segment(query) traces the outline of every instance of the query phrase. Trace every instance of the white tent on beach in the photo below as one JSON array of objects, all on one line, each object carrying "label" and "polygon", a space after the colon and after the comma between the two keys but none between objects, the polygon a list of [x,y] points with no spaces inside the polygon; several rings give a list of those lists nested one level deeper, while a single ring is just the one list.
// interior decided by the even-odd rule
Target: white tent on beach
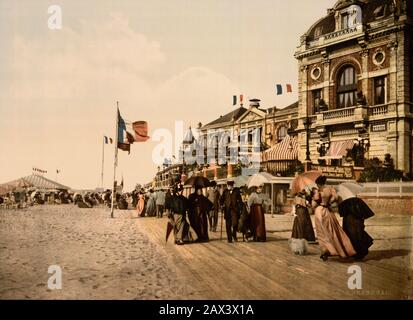
[{"label": "white tent on beach", "polygon": [[4,194],[8,192],[13,191],[19,190],[27,188],[31,188],[43,190],[69,190],[70,188],[57,182],[44,177],[44,176],[36,174],[32,174],[32,175],[20,178],[0,185],[0,194]]}]

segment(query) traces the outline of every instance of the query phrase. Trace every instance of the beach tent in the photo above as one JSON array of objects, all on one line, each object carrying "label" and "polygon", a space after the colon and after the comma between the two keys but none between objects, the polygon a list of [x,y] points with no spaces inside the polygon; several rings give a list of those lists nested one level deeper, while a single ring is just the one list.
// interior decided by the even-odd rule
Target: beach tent
[{"label": "beach tent", "polygon": [[37,174],[32,174],[32,175],[20,178],[0,185],[0,194],[5,194],[12,191],[20,190],[26,188],[31,188],[45,190],[69,190],[70,188],[66,186]]}]

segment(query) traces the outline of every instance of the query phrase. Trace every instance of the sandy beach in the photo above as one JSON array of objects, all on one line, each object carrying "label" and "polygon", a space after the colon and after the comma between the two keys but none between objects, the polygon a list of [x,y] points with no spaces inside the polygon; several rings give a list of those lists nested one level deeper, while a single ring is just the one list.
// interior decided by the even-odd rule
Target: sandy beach
[{"label": "sandy beach", "polygon": [[[176,269],[161,246],[152,243],[142,231],[133,215],[133,210],[118,213],[116,219],[110,219],[110,213],[107,208],[80,209],[72,205],[63,205],[59,206],[38,206],[25,210],[0,210],[0,299],[172,299],[193,297],[187,287],[180,288]],[[52,275],[47,272],[50,265],[59,265],[62,270],[62,290],[50,290],[47,286],[48,278]]]},{"label": "sandy beach", "polygon": [[[376,240],[364,262],[355,262],[363,269],[363,290],[349,290],[347,283],[349,277],[348,268],[356,263],[332,258],[327,263],[319,260],[319,249],[317,245],[311,245],[306,256],[293,256],[288,246],[293,217],[289,215],[266,216],[267,243],[226,243],[224,230],[222,242],[220,232],[210,233],[210,243],[174,246],[172,238],[165,244],[166,218],[135,218],[135,210],[115,211],[115,219],[111,219],[109,209],[102,207],[82,209],[72,205],[44,205],[22,210],[0,210],[0,299],[215,299],[412,299],[412,239],[411,216],[377,216],[368,220],[366,229]],[[48,267],[56,264],[62,268],[62,288],[55,290],[48,289]]]}]

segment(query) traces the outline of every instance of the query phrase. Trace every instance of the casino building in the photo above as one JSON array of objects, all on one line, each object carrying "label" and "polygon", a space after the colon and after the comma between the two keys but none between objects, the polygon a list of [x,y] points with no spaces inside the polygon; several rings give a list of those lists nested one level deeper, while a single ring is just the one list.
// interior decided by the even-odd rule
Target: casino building
[{"label": "casino building", "polygon": [[413,86],[412,64],[413,60],[413,30],[412,26],[413,8],[413,1],[399,0],[340,0],[301,37],[299,46],[295,54],[299,64],[299,93],[298,114],[299,122],[297,130],[299,145],[299,160],[303,162],[311,160],[312,164],[323,170],[333,167],[349,169],[343,175],[351,177],[353,168],[362,167],[365,159],[376,157],[384,161],[385,154],[390,154],[397,169],[412,174],[412,160],[413,108],[412,104]]},{"label": "casino building", "polygon": [[[298,102],[284,108],[263,108],[258,99],[251,99],[248,107],[243,105],[205,125],[200,124],[195,128],[197,140],[190,128],[182,144],[182,150],[189,150],[198,144],[218,147],[229,142],[220,137],[210,136],[209,132],[216,130],[230,131],[236,136],[232,140],[236,145],[242,138],[242,132],[248,132],[248,151],[245,156],[252,156],[252,132],[258,129],[261,142],[258,152],[262,162],[259,169],[279,178],[291,174],[291,169],[297,168],[300,163],[304,163],[308,169],[322,170],[325,175],[340,179],[357,179],[365,164],[365,159],[378,158],[384,162],[386,154],[390,154],[396,168],[407,174],[412,174],[413,158],[413,69],[413,1],[399,0],[340,0],[301,37],[295,56],[298,62]],[[153,187],[166,187],[176,178],[195,174],[219,181],[240,176],[242,170],[239,165],[229,162],[191,166],[185,165],[185,159],[178,157],[180,161],[176,165],[160,168],[154,180]],[[231,148],[228,143],[228,157]]]}]

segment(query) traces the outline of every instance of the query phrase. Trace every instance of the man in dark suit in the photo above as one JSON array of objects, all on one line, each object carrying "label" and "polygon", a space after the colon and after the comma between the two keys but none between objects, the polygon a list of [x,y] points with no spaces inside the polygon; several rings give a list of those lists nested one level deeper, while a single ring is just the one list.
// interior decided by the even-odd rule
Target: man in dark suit
[{"label": "man in dark suit", "polygon": [[241,194],[239,188],[234,188],[234,181],[229,180],[227,183],[227,189],[224,191],[220,200],[224,213],[224,217],[226,221],[226,230],[228,242],[231,244],[232,240],[237,241],[237,236],[238,222],[240,215],[240,213],[242,202]]}]

